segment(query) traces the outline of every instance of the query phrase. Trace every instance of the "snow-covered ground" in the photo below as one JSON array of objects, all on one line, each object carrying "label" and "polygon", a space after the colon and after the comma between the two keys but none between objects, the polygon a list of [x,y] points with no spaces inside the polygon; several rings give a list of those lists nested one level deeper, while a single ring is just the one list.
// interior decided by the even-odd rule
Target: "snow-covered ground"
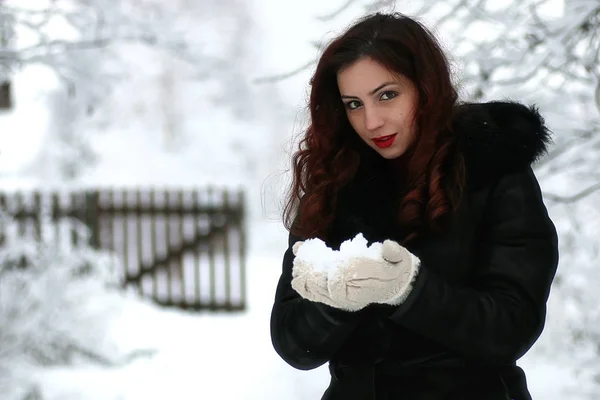
[{"label": "snow-covered ground", "polygon": [[171,398],[188,399],[304,399],[319,398],[319,394],[327,380],[328,371],[324,368],[305,373],[295,371],[281,361],[272,349],[269,334],[269,314],[273,291],[278,276],[273,272],[280,260],[276,257],[262,256],[252,256],[249,262],[249,311],[240,315],[188,314],[176,311],[159,310],[147,304],[131,301],[113,325],[114,334],[122,348],[128,350],[143,348],[160,350],[153,357],[137,361],[123,368],[110,369],[88,368],[74,370],[68,369],[57,369],[43,373],[44,391],[48,399],[83,399],[106,400],[111,399],[143,400]]},{"label": "snow-covered ground", "polygon": [[[281,177],[292,137],[302,126],[302,110],[310,70],[304,71],[274,86],[257,84],[242,101],[253,102],[254,118],[238,118],[230,108],[215,106],[197,93],[219,93],[223,83],[193,83],[182,95],[193,96],[179,109],[181,134],[170,147],[165,145],[164,122],[152,83],[157,73],[154,69],[140,70],[114,94],[102,124],[92,126],[94,147],[99,155],[98,163],[72,184],[84,186],[161,186],[190,187],[211,182],[229,186],[242,186],[247,190],[250,208],[248,235],[250,243],[247,265],[248,311],[240,314],[190,313],[159,308],[129,296],[121,311],[110,323],[111,339],[125,352],[148,349],[156,352],[120,367],[82,366],[38,369],[34,376],[40,383],[45,400],[137,400],[170,399],[293,400],[318,399],[329,381],[326,366],[307,372],[294,370],[280,359],[271,346],[269,331],[269,317],[287,236],[277,219],[277,199],[281,198]],[[254,19],[252,54],[239,60],[239,68],[252,78],[294,70],[317,55],[308,40],[326,40],[333,33],[326,23],[316,21],[314,17],[332,12],[337,6],[325,6],[323,1],[285,2],[254,0],[251,8]],[[45,101],[56,85],[44,69],[29,68],[15,78],[17,106],[14,112],[0,117],[0,132],[11,132],[0,136],[0,184],[3,189],[33,187],[44,183],[43,176],[27,174],[36,155],[41,150],[48,118]],[[579,399],[575,393],[589,378],[578,376],[569,364],[555,357],[545,344],[526,356],[521,363],[526,369],[534,399],[556,400]],[[350,7],[336,22],[340,29],[362,10]],[[146,50],[126,58],[131,63],[157,61]],[[225,87],[231,96],[243,94],[234,87]]]},{"label": "snow-covered ground", "polygon": [[[325,366],[312,371],[297,371],[283,362],[272,349],[269,334],[269,316],[274,286],[278,277],[276,272],[280,257],[254,254],[249,261],[249,309],[247,313],[232,316],[207,314],[196,315],[175,311],[161,310],[148,304],[135,301],[128,302],[112,328],[114,335],[122,349],[129,351],[140,349],[159,350],[154,356],[143,358],[124,367],[107,369],[98,367],[60,368],[40,371],[39,377],[46,400],[148,400],[170,398],[185,400],[199,399],[266,400],[287,399],[294,400],[319,399],[328,382],[328,372]],[[543,357],[527,357],[521,364],[526,368],[534,398],[550,400],[578,399],[572,392],[576,387],[576,378],[568,367],[562,367]]]},{"label": "snow-covered ground", "polygon": [[[94,367],[43,370],[39,375],[46,400],[156,400],[168,398],[187,399],[276,400],[285,399],[296,400],[319,399],[328,382],[329,372],[325,366],[312,371],[298,371],[284,363],[272,349],[269,334],[269,317],[273,293],[278,276],[279,256],[253,254],[249,260],[249,311],[239,315],[189,314],[176,311],[161,310],[151,305],[134,301],[129,302],[115,322],[112,331],[122,349],[129,351],[140,349],[159,350],[154,356],[141,359],[123,367],[109,369]],[[541,356],[528,356],[520,363],[526,370],[534,399],[556,400],[577,399],[578,379],[568,366],[561,366],[550,358]]]}]

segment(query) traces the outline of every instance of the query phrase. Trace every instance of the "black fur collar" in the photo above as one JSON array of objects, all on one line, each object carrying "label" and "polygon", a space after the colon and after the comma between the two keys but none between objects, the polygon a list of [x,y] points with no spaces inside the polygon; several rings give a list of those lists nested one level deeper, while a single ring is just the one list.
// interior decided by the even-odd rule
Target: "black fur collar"
[{"label": "black fur collar", "polygon": [[552,142],[550,130],[545,126],[544,120],[535,106],[526,106],[517,102],[505,101],[496,101],[485,103],[466,103],[458,106],[453,124],[453,128],[459,139],[459,148],[463,153],[470,178],[478,182],[495,176],[531,165],[546,153],[548,145]]}]

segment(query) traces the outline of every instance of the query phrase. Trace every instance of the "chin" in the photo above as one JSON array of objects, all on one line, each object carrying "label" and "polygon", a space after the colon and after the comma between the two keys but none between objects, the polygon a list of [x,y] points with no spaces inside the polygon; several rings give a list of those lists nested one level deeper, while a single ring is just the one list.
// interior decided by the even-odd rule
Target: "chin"
[{"label": "chin", "polygon": [[381,149],[377,148],[376,151],[377,151],[379,155],[388,160],[393,160],[399,158],[406,153],[405,149]]}]

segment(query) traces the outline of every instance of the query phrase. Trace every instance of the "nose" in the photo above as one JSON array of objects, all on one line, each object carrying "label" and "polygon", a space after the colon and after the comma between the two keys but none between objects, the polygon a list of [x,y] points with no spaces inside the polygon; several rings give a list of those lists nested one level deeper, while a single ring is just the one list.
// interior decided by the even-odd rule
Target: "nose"
[{"label": "nose", "polygon": [[383,126],[384,122],[384,118],[376,107],[365,107],[365,121],[364,119],[365,129],[370,131],[374,131]]}]

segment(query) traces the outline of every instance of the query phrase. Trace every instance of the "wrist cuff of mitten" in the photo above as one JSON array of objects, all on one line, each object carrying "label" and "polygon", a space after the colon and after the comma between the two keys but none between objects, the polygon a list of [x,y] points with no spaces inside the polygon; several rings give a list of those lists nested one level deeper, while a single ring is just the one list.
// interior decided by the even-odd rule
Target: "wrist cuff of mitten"
[{"label": "wrist cuff of mitten", "polygon": [[409,274],[405,287],[400,290],[397,295],[385,303],[387,304],[395,306],[401,305],[407,298],[410,294],[413,288],[415,282],[418,276],[420,270],[421,262],[418,257],[411,253],[410,256],[411,257],[410,264],[412,268]]}]

